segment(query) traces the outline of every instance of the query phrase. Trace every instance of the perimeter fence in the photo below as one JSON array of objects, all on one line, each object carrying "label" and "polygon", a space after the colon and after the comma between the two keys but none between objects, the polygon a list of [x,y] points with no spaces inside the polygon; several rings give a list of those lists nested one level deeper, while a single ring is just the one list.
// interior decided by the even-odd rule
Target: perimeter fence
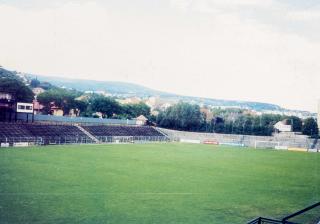
[{"label": "perimeter fence", "polygon": [[116,143],[137,143],[160,142],[167,142],[171,140],[165,136],[99,136],[94,139],[89,137],[67,136],[62,136],[60,137],[16,137],[0,138],[0,146],[3,147],[15,146],[19,147],[37,145],[54,145],[77,144],[106,144],[111,143],[109,144]]}]

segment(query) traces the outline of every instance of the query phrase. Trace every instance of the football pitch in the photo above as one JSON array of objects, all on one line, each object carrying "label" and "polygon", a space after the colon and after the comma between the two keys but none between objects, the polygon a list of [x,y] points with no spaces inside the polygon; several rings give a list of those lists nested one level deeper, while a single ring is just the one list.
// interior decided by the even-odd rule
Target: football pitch
[{"label": "football pitch", "polygon": [[192,144],[167,144],[149,144],[79,145],[0,149],[0,223],[138,223],[179,223],[183,224],[210,223],[244,223],[258,216],[280,218],[320,200],[320,153],[311,153],[239,148]]}]

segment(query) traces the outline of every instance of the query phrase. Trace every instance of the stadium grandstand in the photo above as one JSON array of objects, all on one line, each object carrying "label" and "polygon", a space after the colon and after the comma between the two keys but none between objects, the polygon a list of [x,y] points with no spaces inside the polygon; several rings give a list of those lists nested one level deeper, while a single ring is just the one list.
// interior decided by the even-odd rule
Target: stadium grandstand
[{"label": "stadium grandstand", "polygon": [[130,126],[120,125],[116,126],[112,125],[99,125],[85,126],[65,124],[28,123],[10,123],[2,122],[0,128],[0,142],[2,147],[13,146],[25,146],[37,144],[38,145],[61,144],[83,144],[87,143],[118,142],[116,143],[125,142],[150,141],[166,141],[169,139],[164,134],[152,127],[146,126]]},{"label": "stadium grandstand", "polygon": [[15,94],[3,90],[0,94],[0,147],[38,145],[67,144],[107,143],[117,142],[115,143],[157,141],[169,141],[166,135],[152,127],[143,125],[136,120],[87,118],[83,117],[71,117],[42,115],[34,114],[33,103],[17,102]]},{"label": "stadium grandstand", "polygon": [[145,127],[125,126],[84,126],[84,130],[85,129],[93,135],[98,137],[103,136],[164,136],[160,132],[155,129],[154,128],[145,126]]}]

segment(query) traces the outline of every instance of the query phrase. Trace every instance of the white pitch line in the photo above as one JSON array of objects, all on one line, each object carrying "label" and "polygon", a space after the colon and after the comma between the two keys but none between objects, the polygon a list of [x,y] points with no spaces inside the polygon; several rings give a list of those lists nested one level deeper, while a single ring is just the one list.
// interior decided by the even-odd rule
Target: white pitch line
[{"label": "white pitch line", "polygon": [[71,193],[73,192],[67,193],[54,193],[36,192],[26,192],[22,193],[0,193],[0,195],[202,195],[206,194],[207,195],[206,193],[200,193],[182,192],[150,192],[132,193],[113,193],[103,192],[99,192],[93,193],[95,192],[89,193]]}]

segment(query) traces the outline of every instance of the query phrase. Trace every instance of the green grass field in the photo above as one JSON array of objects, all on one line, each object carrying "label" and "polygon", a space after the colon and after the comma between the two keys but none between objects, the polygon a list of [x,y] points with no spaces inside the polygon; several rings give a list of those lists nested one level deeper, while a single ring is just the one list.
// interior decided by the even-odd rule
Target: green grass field
[{"label": "green grass field", "polygon": [[0,223],[151,223],[179,223],[183,224],[208,223],[243,223],[257,216],[280,217],[309,205],[320,199],[320,153],[311,153],[265,150],[258,150],[206,145],[176,144],[133,144],[129,145],[82,145],[0,149]]}]

